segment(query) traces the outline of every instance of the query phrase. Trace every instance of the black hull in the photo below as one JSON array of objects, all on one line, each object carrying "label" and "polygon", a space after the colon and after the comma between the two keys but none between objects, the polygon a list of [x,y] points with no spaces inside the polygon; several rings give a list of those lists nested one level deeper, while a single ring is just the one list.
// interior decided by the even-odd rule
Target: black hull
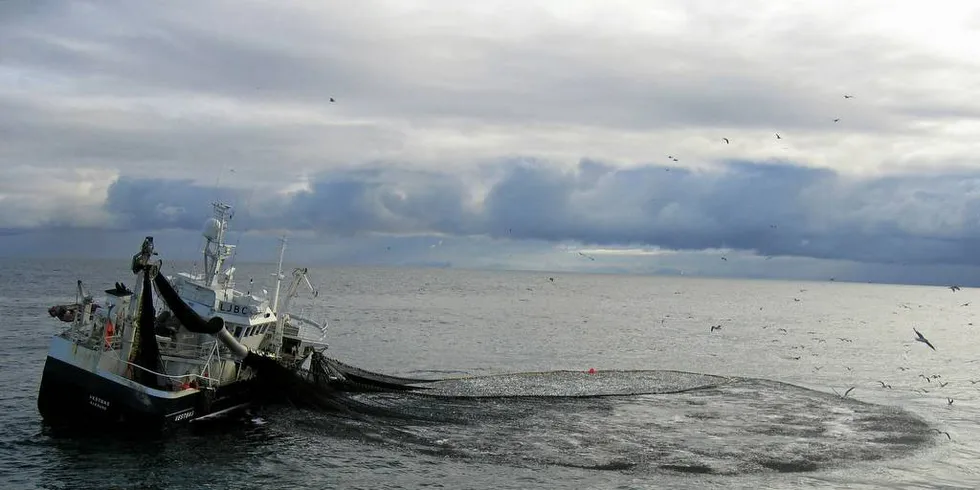
[{"label": "black hull", "polygon": [[212,394],[203,390],[188,391],[180,396],[157,396],[112,380],[49,356],[46,360],[39,389],[38,409],[46,424],[55,427],[72,429],[104,431],[160,431],[187,424],[202,417],[224,411],[233,412],[235,408],[243,408],[251,401],[253,383],[249,381],[240,381],[219,388]]}]

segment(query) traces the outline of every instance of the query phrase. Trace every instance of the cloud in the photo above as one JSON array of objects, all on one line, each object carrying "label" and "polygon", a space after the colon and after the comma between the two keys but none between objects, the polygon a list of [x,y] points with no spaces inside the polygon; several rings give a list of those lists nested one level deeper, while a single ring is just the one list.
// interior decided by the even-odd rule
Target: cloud
[{"label": "cloud", "polygon": [[[980,173],[934,176],[917,174],[859,179],[846,177],[827,169],[817,169],[782,163],[731,162],[706,171],[657,166],[624,168],[586,159],[571,171],[562,165],[539,161],[504,160],[484,167],[484,174],[498,176],[478,200],[479,190],[455,174],[376,167],[332,172],[317,176],[306,191],[250,203],[239,215],[236,227],[256,231],[279,229],[305,230],[328,235],[375,234],[473,236],[552,243],[574,242],[593,247],[655,247],[672,250],[732,249],[772,255],[882,263],[980,265],[974,250],[980,236]],[[184,181],[122,179],[110,186],[105,210],[123,223],[148,229],[170,228],[199,229],[213,196],[229,192]]]},{"label": "cloud", "polygon": [[856,3],[838,0],[791,6],[753,0],[727,6],[707,0],[657,2],[558,0],[511,2],[239,2],[218,0],[189,8],[178,5],[83,2],[0,2],[0,224],[9,234],[46,227],[198,230],[211,198],[222,197],[238,204],[237,224],[247,229],[341,234],[360,245],[372,233],[526,240],[539,248],[569,240],[595,247],[756,250],[762,254],[888,262],[971,264],[976,237],[976,147],[980,94],[974,51],[980,7],[967,3],[946,6],[878,0]]},{"label": "cloud", "polygon": [[0,179],[0,226],[13,230],[43,227],[80,227],[105,225],[108,217],[103,207],[108,187],[116,176],[104,169],[83,168],[63,169],[39,168],[22,165],[12,165],[4,168],[5,179]]},{"label": "cloud", "polygon": [[775,157],[846,172],[871,173],[906,167],[975,166],[971,154],[979,103],[968,22],[979,9],[966,5],[941,10],[915,3],[830,1],[811,6],[776,6],[757,0],[728,7],[712,2],[614,2],[610,4],[543,0],[515,5],[511,2],[471,4],[366,1],[353,5],[298,2],[269,4],[216,1],[190,9],[164,3],[138,7],[125,2],[5,3],[0,28],[0,126],[4,151],[24,164],[63,168],[78,162],[131,175],[211,180],[223,164],[247,169],[256,181],[281,183],[354,162],[397,161],[432,169],[507,155],[532,155],[573,165],[583,155],[616,162],[662,161],[666,154],[679,155],[685,167],[727,159],[764,160]]}]

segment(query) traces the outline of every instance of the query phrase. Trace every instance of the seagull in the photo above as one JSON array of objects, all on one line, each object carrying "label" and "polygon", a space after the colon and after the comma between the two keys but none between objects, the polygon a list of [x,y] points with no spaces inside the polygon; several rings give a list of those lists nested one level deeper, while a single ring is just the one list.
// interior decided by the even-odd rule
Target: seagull
[{"label": "seagull", "polygon": [[955,292],[961,289],[960,287],[956,285],[952,285],[947,287],[952,291]]},{"label": "seagull", "polygon": [[922,374],[920,374],[919,377],[923,377],[926,381],[931,383],[931,379],[928,377]]},{"label": "seagull", "polygon": [[718,325],[714,326],[711,326],[709,331],[711,332],[722,329],[722,325]]},{"label": "seagull", "polygon": [[951,439],[951,438],[948,432],[944,431],[941,431],[938,429],[933,428],[932,430],[938,433],[939,434],[945,434],[950,441]]},{"label": "seagull", "polygon": [[781,136],[777,133],[775,133],[775,135],[777,139],[781,139]]},{"label": "seagull", "polygon": [[890,389],[892,388],[891,385],[887,384],[882,381],[879,380],[879,383],[883,386],[881,387]]},{"label": "seagull", "polygon": [[925,343],[927,345],[935,351],[936,350],[929,340],[924,337],[918,330],[913,327],[914,332],[916,333],[917,337],[915,340],[918,341]]},{"label": "seagull", "polygon": [[335,103],[335,99],[332,97],[330,97],[329,100],[330,101],[328,102]]},{"label": "seagull", "polygon": [[840,118],[836,118],[832,120],[836,123],[839,122]]},{"label": "seagull", "polygon": [[948,405],[952,405],[954,401],[952,398],[947,397]]},{"label": "seagull", "polygon": [[725,144],[730,144],[729,139],[727,138],[721,138],[727,143]]},{"label": "seagull", "polygon": [[837,395],[841,398],[846,398],[851,391],[856,388],[853,386],[848,389],[842,395],[832,388]]},{"label": "seagull", "polygon": [[595,261],[595,258],[592,256],[579,251],[578,253],[579,255],[587,258],[593,261]]},{"label": "seagull", "polygon": [[846,93],[843,97],[846,99],[852,98],[855,96],[851,95],[846,95]]}]

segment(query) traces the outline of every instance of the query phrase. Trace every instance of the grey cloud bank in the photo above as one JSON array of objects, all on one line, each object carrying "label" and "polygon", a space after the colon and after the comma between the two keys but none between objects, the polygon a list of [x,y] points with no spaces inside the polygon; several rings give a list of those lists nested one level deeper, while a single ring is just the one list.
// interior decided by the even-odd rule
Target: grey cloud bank
[{"label": "grey cloud bank", "polygon": [[[575,242],[590,246],[646,246],[674,250],[735,249],[770,255],[885,263],[980,265],[975,249],[980,240],[980,174],[901,175],[870,179],[848,179],[828,169],[814,169],[783,163],[730,162],[713,169],[697,170],[653,165],[622,168],[586,159],[573,169],[541,161],[509,160],[485,166],[484,173],[500,175],[480,199],[462,178],[446,173],[379,168],[362,168],[319,174],[308,189],[267,201],[254,197],[236,215],[236,226],[246,231],[305,230],[327,235],[396,234],[471,236],[550,242]],[[152,230],[172,228],[198,230],[211,200],[224,193],[226,198],[246,203],[249,193],[196,185],[189,181],[121,178],[109,187],[106,210],[120,228]]]}]

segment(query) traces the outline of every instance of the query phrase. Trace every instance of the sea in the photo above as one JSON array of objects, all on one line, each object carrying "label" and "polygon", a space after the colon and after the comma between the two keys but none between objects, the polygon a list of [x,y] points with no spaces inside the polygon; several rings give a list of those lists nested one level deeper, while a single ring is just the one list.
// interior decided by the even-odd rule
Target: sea
[{"label": "sea", "polygon": [[[46,312],[51,305],[74,302],[78,278],[98,297],[116,281],[133,284],[127,261],[0,260],[0,266],[0,485],[5,489],[385,489],[448,488],[452,489],[841,488],[977,488],[980,484],[980,335],[980,295],[976,289],[877,284],[410,268],[336,267],[309,269],[320,295],[299,290],[293,312],[328,323],[328,356],[367,370],[393,375],[438,379],[454,396],[381,393],[357,395],[360,401],[403,414],[398,417],[358,418],[285,404],[258,407],[236,420],[207,431],[178,431],[151,439],[126,437],[109,431],[82,436],[54,433],[42,423],[35,404],[49,340],[65,326]],[[273,265],[237,264],[238,288],[271,292]],[[935,350],[914,339],[914,326],[934,344]],[[167,274],[184,266],[166,264]]]}]

